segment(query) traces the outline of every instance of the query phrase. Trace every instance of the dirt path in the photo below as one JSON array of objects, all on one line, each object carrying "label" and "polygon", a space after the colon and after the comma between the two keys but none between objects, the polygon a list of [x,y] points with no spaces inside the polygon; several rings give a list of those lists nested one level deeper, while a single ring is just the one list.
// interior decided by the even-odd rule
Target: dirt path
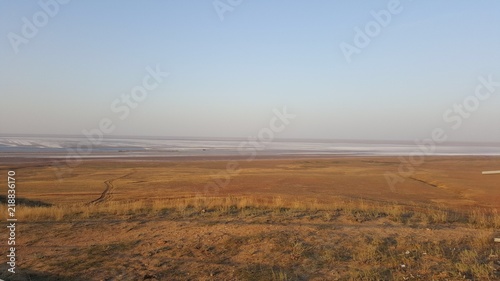
[{"label": "dirt path", "polygon": [[112,193],[115,188],[115,187],[113,184],[114,181],[120,179],[124,178],[132,174],[133,174],[133,172],[123,176],[105,181],[104,184],[106,185],[106,189],[101,193],[100,197],[88,203],[89,205],[92,204],[99,204],[110,200],[112,196]]}]

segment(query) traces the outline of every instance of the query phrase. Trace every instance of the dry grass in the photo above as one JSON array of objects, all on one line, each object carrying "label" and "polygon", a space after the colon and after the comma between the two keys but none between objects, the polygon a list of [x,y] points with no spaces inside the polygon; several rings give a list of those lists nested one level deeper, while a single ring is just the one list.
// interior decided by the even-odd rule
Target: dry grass
[{"label": "dry grass", "polygon": [[76,220],[81,219],[86,219],[101,215],[112,215],[157,214],[167,210],[174,210],[185,215],[192,213],[210,213],[220,215],[234,213],[248,215],[264,210],[276,213],[287,213],[291,215],[298,212],[319,213],[323,216],[324,220],[328,221],[337,216],[342,215],[352,221],[359,222],[371,221],[380,218],[386,218],[392,221],[405,224],[431,225],[442,224],[466,224],[470,227],[491,229],[500,227],[500,216],[496,209],[475,209],[468,211],[458,211],[427,206],[416,206],[399,205],[395,203],[387,203],[369,202],[362,200],[351,200],[322,203],[316,199],[292,200],[286,200],[281,197],[261,198],[228,196],[230,197],[197,197],[148,201],[144,200],[128,201],[111,201],[96,205],[80,204],[52,205],[48,207],[26,206],[18,206],[17,218],[22,221],[43,221],[47,220],[60,221],[66,219]]},{"label": "dry grass", "polygon": [[[385,158],[352,158],[346,159],[275,160],[271,161],[257,160],[246,164],[231,180],[230,184],[210,196],[192,197],[225,168],[226,161],[110,163],[101,160],[86,162],[60,183],[43,167],[23,168],[22,196],[31,199],[43,198],[44,202],[32,201],[28,204],[19,203],[16,209],[19,222],[18,250],[23,262],[17,280],[82,280],[82,276],[92,276],[91,280],[389,280],[499,280],[500,245],[492,241],[494,231],[500,227],[499,205],[496,200],[498,178],[484,177],[475,171],[500,163],[500,158],[488,159],[429,158],[416,176],[425,182],[407,179],[394,194],[390,192],[382,176],[385,171],[396,171],[400,160]],[[82,204],[96,199],[106,186],[104,182],[114,178],[115,188],[110,200],[97,204]],[[1,203],[0,213],[4,215],[7,209]],[[424,182],[439,183],[435,187]]]},{"label": "dry grass", "polygon": [[[493,244],[492,237],[498,214],[495,210],[489,211],[476,209],[459,214],[455,211],[415,205],[411,206],[355,200],[322,203],[315,199],[305,200],[290,200],[280,197],[261,198],[245,197],[200,197],[149,201],[113,201],[95,205],[72,205],[44,207],[19,206],[18,219],[22,222],[46,221],[80,223],[92,222],[92,228],[85,227],[86,235],[70,228],[62,228],[57,234],[78,239],[83,235],[100,236],[101,228],[112,227],[105,222],[112,219],[118,230],[108,230],[115,238],[102,244],[95,244],[75,257],[61,259],[60,251],[52,256],[43,253],[42,260],[52,260],[48,269],[53,272],[83,272],[97,264],[105,264],[111,274],[122,274],[115,278],[107,279],[100,273],[101,279],[114,280],[121,278],[139,280],[149,276],[172,280],[197,280],[326,280],[426,280],[496,280],[495,267],[500,249]],[[119,264],[136,258],[158,265],[142,271],[122,269],[118,272]],[[181,232],[174,235],[163,233],[168,229]],[[215,232],[222,232],[218,238],[207,236]],[[182,232],[187,222],[189,227],[188,233]],[[40,253],[31,253],[32,258],[40,257]],[[108,259],[112,252],[118,259]],[[168,268],[160,266],[170,260]],[[343,231],[337,231],[335,227],[342,227]],[[278,228],[267,227],[278,224]]]}]

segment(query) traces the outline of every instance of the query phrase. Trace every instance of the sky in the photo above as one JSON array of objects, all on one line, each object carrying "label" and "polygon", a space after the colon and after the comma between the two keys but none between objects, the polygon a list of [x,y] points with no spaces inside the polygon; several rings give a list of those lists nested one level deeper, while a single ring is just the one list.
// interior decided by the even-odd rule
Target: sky
[{"label": "sky", "polygon": [[[216,137],[244,137],[255,136],[269,126],[277,111],[285,111],[296,116],[275,136],[281,138],[386,140],[419,140],[431,137],[434,129],[439,128],[453,141],[499,142],[500,136],[500,15],[500,1],[393,1],[249,1],[243,0],[189,1],[125,1],[69,0],[14,1],[0,0],[0,134],[58,134],[79,135],[85,130],[99,129],[105,119],[106,135]],[[150,71],[162,74],[155,81]]]}]

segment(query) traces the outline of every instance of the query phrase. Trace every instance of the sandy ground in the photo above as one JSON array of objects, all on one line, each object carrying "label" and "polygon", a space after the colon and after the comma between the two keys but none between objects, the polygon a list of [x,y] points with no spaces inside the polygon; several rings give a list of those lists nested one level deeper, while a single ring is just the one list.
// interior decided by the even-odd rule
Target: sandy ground
[{"label": "sandy ground", "polygon": [[[20,273],[17,280],[28,280],[26,276],[31,276],[32,280],[256,280],[281,280],[272,276],[282,271],[291,280],[349,280],[344,276],[350,276],[356,280],[365,274],[379,280],[390,280],[388,276],[398,276],[397,281],[414,276],[413,280],[459,280],[454,267],[445,263],[443,253],[468,247],[476,242],[477,237],[491,238],[491,231],[449,226],[409,227],[383,219],[379,219],[361,224],[341,218],[326,221],[322,214],[310,216],[287,214],[268,215],[247,217],[237,216],[206,216],[185,218],[176,217],[153,218],[135,217],[116,220],[102,219],[95,221],[50,224],[38,223],[23,225],[19,235],[23,237],[20,241],[19,254],[22,258]],[[376,258],[376,249],[387,252],[389,259]]]},{"label": "sandy ground", "polygon": [[[98,198],[107,187],[105,182],[112,181],[116,187],[113,191],[113,200],[171,198],[201,194],[211,196],[243,195],[260,196],[278,196],[300,198],[316,198],[323,201],[340,196],[373,200],[440,204],[457,207],[500,207],[499,175],[482,175],[480,171],[500,169],[500,157],[427,157],[421,165],[406,164],[396,157],[339,157],[335,158],[298,158],[258,159],[251,161],[239,158],[222,159],[188,158],[178,162],[171,159],[139,160],[133,159],[111,160],[87,160],[74,167],[58,166],[53,160],[22,163],[0,163],[2,176],[6,176],[6,169],[15,169],[18,177],[18,196],[50,203],[66,203],[89,202]],[[391,187],[386,178],[387,173],[397,177],[397,183]],[[411,168],[413,173],[406,173]]]},{"label": "sandy ground", "polygon": [[[495,234],[494,228],[479,229],[465,225],[429,224],[418,221],[402,223],[383,216],[361,221],[353,220],[352,216],[328,211],[304,212],[267,210],[228,212],[190,210],[178,212],[168,211],[156,214],[103,215],[82,220],[42,221],[18,222],[18,275],[5,274],[6,264],[1,265],[0,278],[10,280],[432,280],[461,280],[473,277],[458,271],[455,265],[460,263],[466,250],[482,248],[475,260],[493,273],[498,262],[499,246],[489,242]],[[93,204],[116,201],[165,199],[197,196],[250,196],[256,198],[281,198],[285,201],[317,200],[322,203],[334,202],[340,199],[362,199],[368,202],[390,202],[421,207],[436,206],[457,210],[479,208],[492,209],[500,207],[499,176],[480,174],[484,170],[500,169],[500,157],[429,157],[421,164],[412,166],[414,171],[410,173],[397,173],[404,163],[396,157],[286,157],[249,161],[239,158],[191,158],[180,161],[169,159],[97,159],[84,161],[79,165],[62,169],[52,160],[1,160],[2,181],[10,169],[16,170],[17,196],[27,204],[52,204],[58,206],[86,203]],[[387,172],[401,176],[402,181],[393,187],[385,180]],[[6,245],[0,248],[6,252]]]}]

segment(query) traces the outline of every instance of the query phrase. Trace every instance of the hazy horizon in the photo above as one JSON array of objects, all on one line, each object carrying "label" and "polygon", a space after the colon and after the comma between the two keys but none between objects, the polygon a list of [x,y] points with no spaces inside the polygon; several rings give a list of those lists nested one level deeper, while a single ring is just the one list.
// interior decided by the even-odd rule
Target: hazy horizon
[{"label": "hazy horizon", "polygon": [[[213,2],[153,1],[144,2],[124,1],[72,1],[68,3],[47,1],[0,1],[0,50],[4,59],[0,65],[0,90],[3,94],[0,106],[0,134],[82,135],[82,131],[97,129],[104,118],[112,122],[110,136],[207,137],[245,138],[257,135],[264,128],[268,128],[277,111],[285,110],[294,116],[283,129],[275,132],[274,137],[280,139],[377,140],[411,141],[430,138],[436,128],[443,129],[448,141],[497,142],[500,138],[499,120],[500,84],[500,40],[495,29],[500,23],[497,13],[500,3],[460,1],[402,1],[341,2],[319,1],[315,3],[278,1],[271,3],[245,1],[218,11]],[[126,103],[123,98],[145,83],[151,88],[140,102]],[[355,41],[368,33],[366,27],[375,22],[379,27],[377,34],[368,38],[367,46],[357,46]],[[48,14],[47,23],[37,25],[30,35],[30,23],[43,20],[43,13]],[[346,44],[359,50],[347,57],[344,53]],[[482,86],[482,99],[474,98],[477,88]],[[474,109],[458,113],[459,105]],[[493,90],[487,98],[485,92],[489,87]],[[41,3],[53,3],[48,8]]]},{"label": "hazy horizon", "polygon": [[[273,142],[286,142],[290,141],[295,142],[329,142],[354,143],[369,143],[392,144],[398,144],[398,143],[414,145],[417,139],[412,140],[398,139],[358,139],[336,138],[312,138],[290,137],[278,137],[273,139]],[[105,134],[103,139],[137,139],[152,140],[156,139],[163,140],[213,140],[247,140],[255,136],[238,137],[218,136],[193,136],[143,135],[131,135],[109,134]],[[76,138],[84,140],[89,140],[84,134],[47,134],[15,133],[0,133],[0,138],[71,138]],[[455,141],[451,140],[443,143],[443,145],[466,144],[482,144],[500,146],[499,141],[475,141],[459,140]],[[440,145],[438,142],[434,145]]]}]

